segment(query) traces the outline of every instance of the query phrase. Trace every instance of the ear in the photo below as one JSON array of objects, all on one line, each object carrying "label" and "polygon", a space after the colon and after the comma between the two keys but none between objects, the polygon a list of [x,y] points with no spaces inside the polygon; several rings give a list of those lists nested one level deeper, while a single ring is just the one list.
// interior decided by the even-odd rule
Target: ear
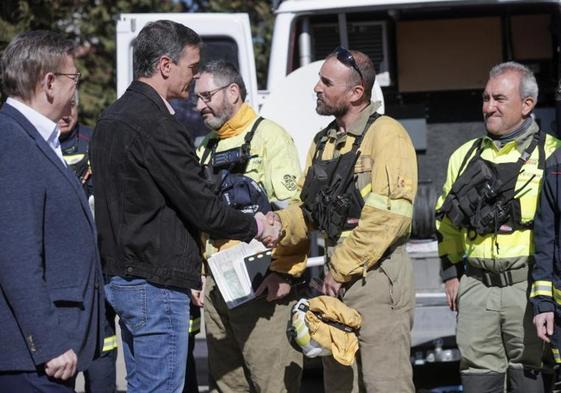
[{"label": "ear", "polygon": [[158,65],[158,68],[163,78],[165,79],[169,78],[171,71],[172,59],[169,57],[164,55],[160,57]]},{"label": "ear", "polygon": [[535,104],[536,104],[534,99],[531,97],[526,97],[522,102],[522,115],[525,117],[529,115],[531,113],[534,108]]},{"label": "ear", "polygon": [[363,98],[364,94],[364,87],[361,85],[355,85],[351,90],[351,101],[353,102],[357,102]]},{"label": "ear", "polygon": [[47,72],[43,77],[39,83],[37,89],[42,90],[42,91],[46,96],[49,102],[51,102],[55,95],[55,82],[56,76],[51,72]]},{"label": "ear", "polygon": [[226,89],[226,93],[229,101],[232,104],[236,103],[241,99],[239,86],[235,83],[231,83],[229,87]]}]

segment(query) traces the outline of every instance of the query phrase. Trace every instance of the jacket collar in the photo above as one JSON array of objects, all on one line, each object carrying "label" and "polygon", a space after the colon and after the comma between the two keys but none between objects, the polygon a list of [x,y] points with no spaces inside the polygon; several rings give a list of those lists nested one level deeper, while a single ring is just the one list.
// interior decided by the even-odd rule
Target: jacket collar
[{"label": "jacket collar", "polygon": [[535,134],[541,130],[535,120],[532,119],[528,127],[520,133],[513,139],[503,144],[498,141],[491,139],[487,134],[484,138],[484,142],[489,146],[493,148],[498,151],[507,148],[512,148],[514,147],[521,153],[529,146]]},{"label": "jacket collar", "polygon": [[134,92],[143,95],[153,102],[157,106],[159,110],[164,112],[170,115],[170,112],[166,106],[165,102],[156,90],[146,83],[136,80],[129,85],[127,91]]}]

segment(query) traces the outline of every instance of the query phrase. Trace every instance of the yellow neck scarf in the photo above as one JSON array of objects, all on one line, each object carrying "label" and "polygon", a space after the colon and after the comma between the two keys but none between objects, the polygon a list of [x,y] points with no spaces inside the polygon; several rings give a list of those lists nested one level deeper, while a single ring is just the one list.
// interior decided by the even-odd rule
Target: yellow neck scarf
[{"label": "yellow neck scarf", "polygon": [[254,111],[252,107],[245,103],[243,103],[238,112],[217,131],[218,139],[224,139],[229,138],[238,135],[245,130],[248,126],[257,116],[256,112]]}]

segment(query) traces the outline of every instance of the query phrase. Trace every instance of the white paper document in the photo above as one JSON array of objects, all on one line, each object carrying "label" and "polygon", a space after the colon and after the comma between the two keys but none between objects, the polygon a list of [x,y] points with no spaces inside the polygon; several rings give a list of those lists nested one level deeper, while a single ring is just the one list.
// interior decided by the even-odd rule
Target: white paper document
[{"label": "white paper document", "polygon": [[248,272],[244,262],[244,258],[267,251],[267,248],[261,243],[253,239],[249,244],[242,242],[235,246],[215,254],[208,259],[208,263],[213,277],[229,309],[231,309],[256,297],[253,290]]}]

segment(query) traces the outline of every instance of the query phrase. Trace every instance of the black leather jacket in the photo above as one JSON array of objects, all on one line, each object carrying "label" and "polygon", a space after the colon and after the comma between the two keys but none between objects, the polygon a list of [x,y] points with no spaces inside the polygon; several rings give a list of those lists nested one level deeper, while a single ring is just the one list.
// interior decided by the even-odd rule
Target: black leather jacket
[{"label": "black leather jacket", "polygon": [[171,115],[158,93],[147,84],[135,81],[129,87],[123,96],[105,110],[97,124],[90,147],[94,179],[95,211],[102,262],[105,274],[140,277],[156,284],[181,288],[199,288],[201,268],[200,232],[204,231],[217,238],[228,238],[248,241],[255,236],[257,228],[254,218],[226,206],[207,186],[197,159],[193,142],[188,130]]}]

